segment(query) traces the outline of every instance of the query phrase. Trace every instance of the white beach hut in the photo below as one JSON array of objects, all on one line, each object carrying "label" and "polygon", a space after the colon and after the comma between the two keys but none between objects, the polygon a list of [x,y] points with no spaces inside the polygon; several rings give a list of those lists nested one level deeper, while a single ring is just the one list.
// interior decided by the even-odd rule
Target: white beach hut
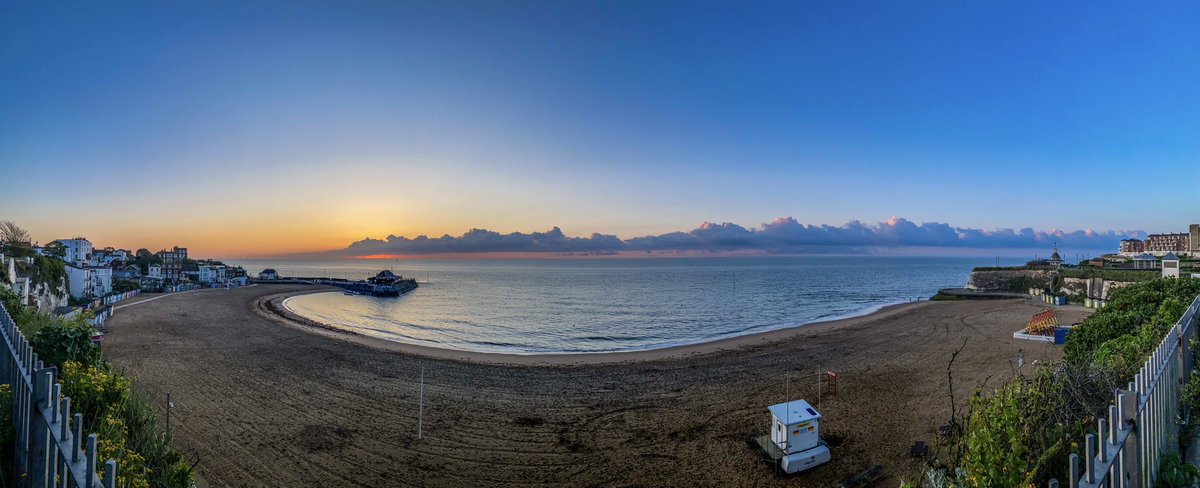
[{"label": "white beach hut", "polygon": [[1180,277],[1180,259],[1173,253],[1170,252],[1162,258],[1162,277],[1173,277],[1177,278]]},{"label": "white beach hut", "polygon": [[830,453],[828,449],[820,440],[819,433],[820,415],[806,400],[795,400],[767,407],[772,415],[771,441],[784,453],[779,462],[784,471],[790,474],[811,468],[829,461]]}]

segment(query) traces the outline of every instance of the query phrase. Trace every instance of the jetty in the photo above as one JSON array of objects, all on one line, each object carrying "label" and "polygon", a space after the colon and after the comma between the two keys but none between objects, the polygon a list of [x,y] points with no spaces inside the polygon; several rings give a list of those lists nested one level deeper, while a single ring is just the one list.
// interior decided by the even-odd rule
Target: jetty
[{"label": "jetty", "polygon": [[380,297],[397,297],[416,289],[419,283],[413,278],[405,278],[395,274],[388,270],[383,270],[374,276],[364,280],[353,281],[345,279],[318,277],[292,277],[260,278],[251,281],[258,284],[304,284],[333,286],[344,289],[349,293],[368,295]]}]

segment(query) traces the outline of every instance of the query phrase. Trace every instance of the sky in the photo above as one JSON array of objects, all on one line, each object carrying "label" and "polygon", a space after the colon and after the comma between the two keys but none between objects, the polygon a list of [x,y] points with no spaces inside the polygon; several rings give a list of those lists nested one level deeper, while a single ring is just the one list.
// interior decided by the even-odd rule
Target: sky
[{"label": "sky", "polygon": [[[698,231],[728,223],[756,233],[789,218],[802,226],[886,229],[897,220],[966,230],[953,247],[1001,247],[1007,231],[1030,236],[1019,247],[1044,247],[1045,235],[1113,236],[1182,231],[1200,219],[1200,8],[1197,2],[904,2],[430,1],[48,2],[0,1],[0,218],[18,222],[42,242],[81,234],[101,246],[162,248],[177,244],[205,257],[251,257],[346,249],[353,243],[467,234],[473,229],[525,235],[557,228],[568,237],[614,236],[623,241]],[[828,245],[897,247],[933,245],[928,237],[911,241],[871,238]],[[985,245],[971,231],[997,236]]]}]

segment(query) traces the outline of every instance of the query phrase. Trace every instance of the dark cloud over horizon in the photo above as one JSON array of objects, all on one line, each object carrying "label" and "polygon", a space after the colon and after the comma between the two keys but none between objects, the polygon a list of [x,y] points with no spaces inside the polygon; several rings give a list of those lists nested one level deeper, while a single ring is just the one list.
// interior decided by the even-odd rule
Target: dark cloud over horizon
[{"label": "dark cloud over horizon", "polygon": [[953,226],[937,222],[919,224],[897,217],[874,225],[853,221],[840,226],[801,224],[792,217],[777,219],[753,229],[730,223],[717,224],[706,222],[691,231],[621,239],[616,236],[594,233],[587,237],[567,237],[557,226],[545,232],[503,234],[482,229],[473,229],[460,236],[445,235],[433,238],[422,235],[414,238],[390,235],[385,239],[363,239],[331,254],[346,256],[443,254],[450,253],[525,252],[588,254],[609,254],[617,252],[758,252],[778,254],[797,253],[864,253],[881,248],[905,248],[1022,249],[1048,248],[1056,243],[1061,248],[1088,249],[1115,249],[1120,239],[1145,236],[1144,231],[1036,231],[1030,228],[985,230]]}]

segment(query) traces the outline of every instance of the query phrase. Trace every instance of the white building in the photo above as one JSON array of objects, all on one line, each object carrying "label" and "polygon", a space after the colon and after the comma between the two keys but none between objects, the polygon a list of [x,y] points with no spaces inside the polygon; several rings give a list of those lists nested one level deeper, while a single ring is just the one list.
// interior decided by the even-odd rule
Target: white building
[{"label": "white building", "polygon": [[198,282],[208,284],[213,283],[217,283],[225,281],[225,266],[204,265],[198,266]]},{"label": "white building", "polygon": [[77,266],[69,264],[64,267],[67,273],[69,293],[73,298],[93,298],[103,296],[112,292],[112,269],[104,266]]},{"label": "white building", "polygon": [[161,279],[164,278],[163,271],[163,266],[155,264],[149,264],[148,267],[148,271],[146,275],[148,277]]},{"label": "white building", "polygon": [[88,240],[81,238],[74,239],[62,239],[55,241],[63,245],[66,251],[64,258],[66,263],[78,266],[85,266],[97,264],[92,262],[93,246]]},{"label": "white building", "polygon": [[134,280],[142,278],[142,274],[139,267],[135,265],[128,265],[114,270],[114,278],[119,279],[132,279]]},{"label": "white building", "polygon": [[1162,277],[1172,277],[1176,278],[1180,277],[1180,259],[1173,253],[1167,253],[1162,259],[1161,265],[1162,269]]},{"label": "white building", "polygon": [[[0,264],[2,264],[4,269],[0,271],[4,273],[7,278],[7,282],[11,290],[19,299],[22,304],[30,304],[29,296],[32,286],[31,279],[27,276],[22,276],[16,265],[16,258],[9,258],[0,253]],[[25,258],[27,262],[31,258]]]},{"label": "white building", "polygon": [[125,262],[129,261],[130,256],[128,251],[117,249],[107,248],[100,251],[94,251],[93,254],[94,261],[93,265],[111,265],[115,262]]},{"label": "white building", "polygon": [[260,272],[258,278],[264,280],[275,280],[279,278],[279,276],[275,269],[267,268]]}]

